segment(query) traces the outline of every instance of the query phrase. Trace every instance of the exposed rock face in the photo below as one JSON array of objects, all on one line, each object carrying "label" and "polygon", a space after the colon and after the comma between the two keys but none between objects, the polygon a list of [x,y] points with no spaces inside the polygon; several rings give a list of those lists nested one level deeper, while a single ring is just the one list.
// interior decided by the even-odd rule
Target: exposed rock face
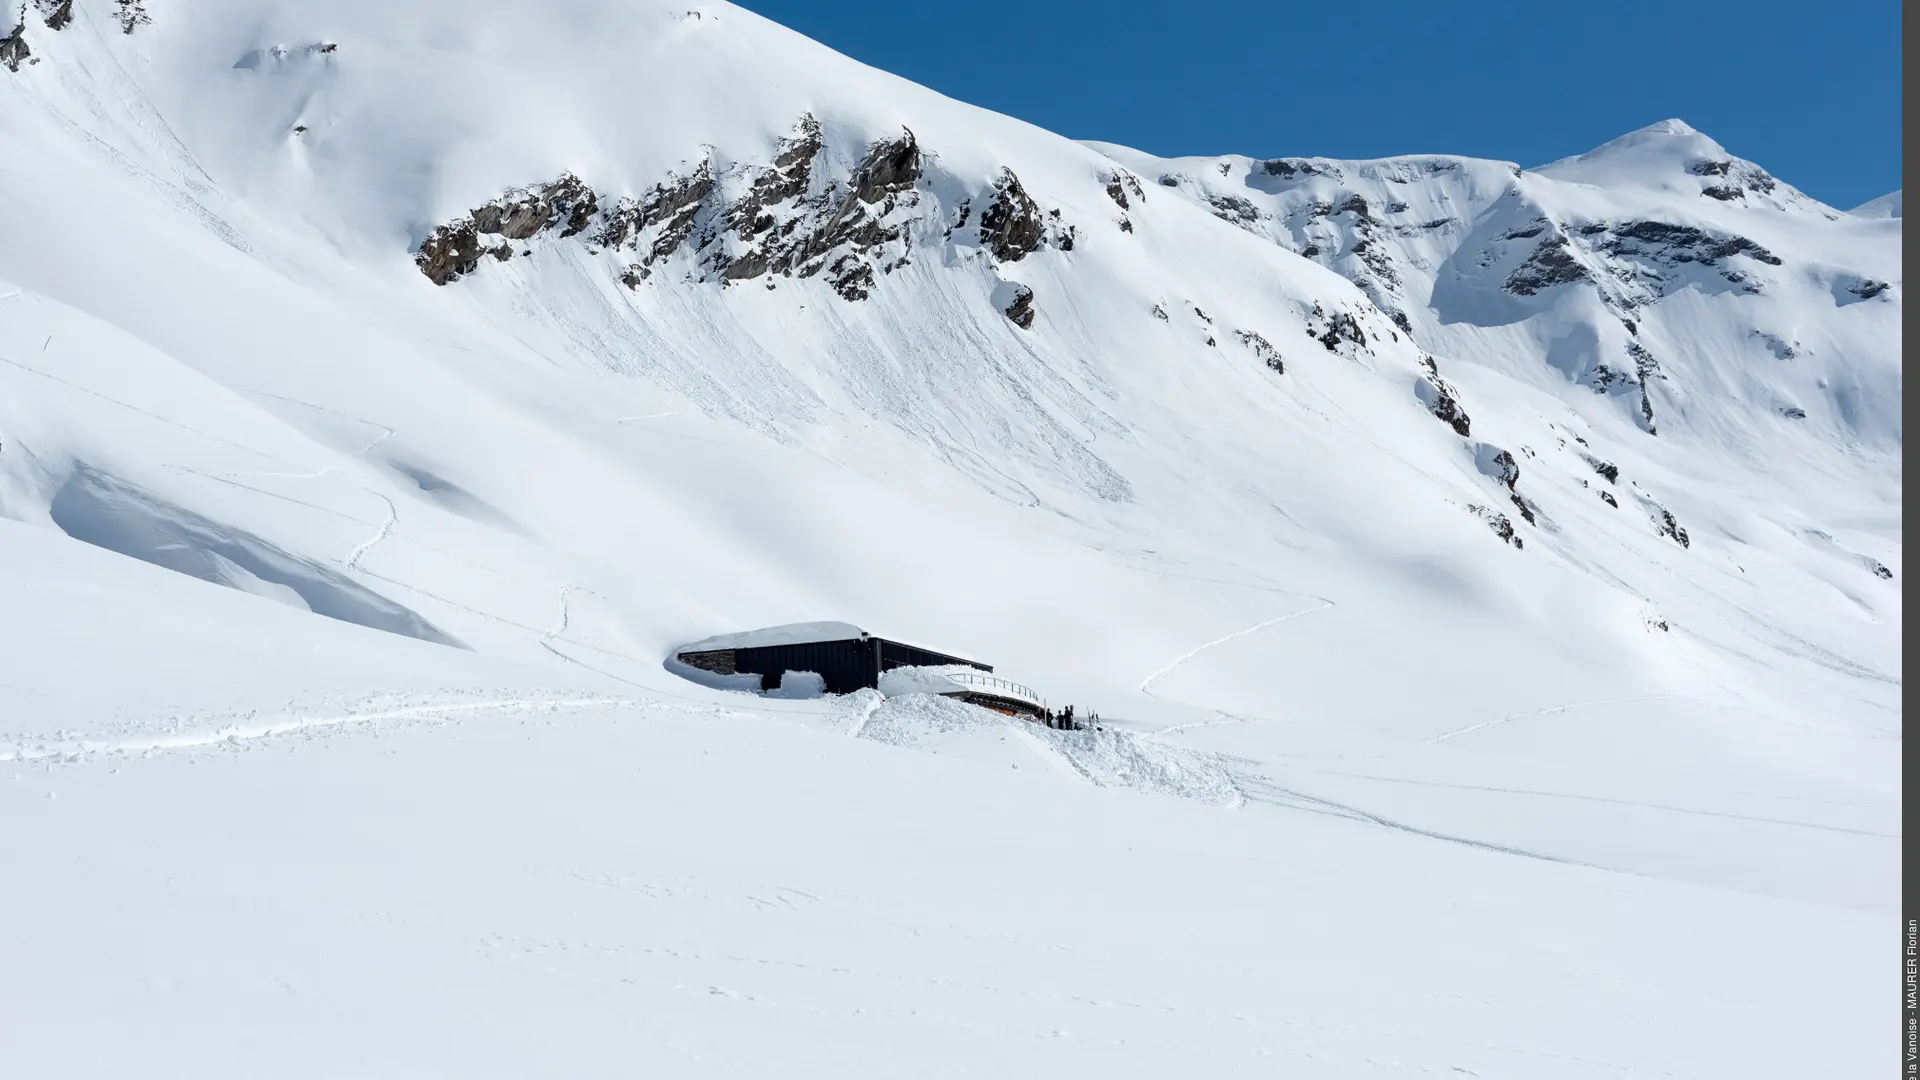
[{"label": "exposed rock face", "polygon": [[422,243],[415,256],[415,262],[425,276],[436,285],[444,285],[476,270],[482,250],[480,239],[470,218],[438,227]]},{"label": "exposed rock face", "polygon": [[1744,200],[1749,193],[1757,195],[1771,194],[1777,186],[1776,181],[1760,167],[1742,161],[1703,159],[1691,163],[1686,170],[1692,175],[1714,179],[1702,191],[1703,195],[1723,202]]},{"label": "exposed rock face", "polygon": [[1520,472],[1517,462],[1511,452],[1489,443],[1480,443],[1475,446],[1475,461],[1479,471],[1507,487],[1510,492],[1514,491]]},{"label": "exposed rock face", "polygon": [[511,240],[526,240],[542,232],[559,227],[561,236],[572,236],[584,230],[598,211],[598,197],[573,174],[567,173],[551,183],[537,187],[514,190],[472,212],[472,220],[477,232],[500,235]]},{"label": "exposed rock face", "polygon": [[1338,309],[1328,314],[1320,304],[1316,303],[1308,318],[1307,332],[1331,352],[1338,353],[1342,343],[1349,343],[1366,350],[1368,340],[1353,314]]},{"label": "exposed rock face", "polygon": [[1744,255],[1767,265],[1780,266],[1783,261],[1755,241],[1735,235],[1713,233],[1697,228],[1643,220],[1613,226],[1599,249],[1617,256],[1640,256],[1670,265],[1694,262],[1708,266],[1718,266],[1722,260],[1734,255]]},{"label": "exposed rock face", "polygon": [[747,191],[726,213],[727,225],[743,239],[752,240],[777,226],[775,211],[784,205],[799,202],[809,192],[814,162],[823,146],[820,126],[814,117],[807,115],[802,118],[793,137],[782,141],[771,167],[760,172]]},{"label": "exposed rock face", "polygon": [[145,0],[115,0],[115,17],[126,34],[132,34],[137,26],[151,24],[151,19],[145,8]]},{"label": "exposed rock face", "polygon": [[1260,334],[1247,330],[1236,330],[1236,335],[1242,344],[1249,348],[1274,372],[1283,374],[1285,370],[1284,363],[1278,351]]},{"label": "exposed rock face", "polygon": [[1871,299],[1883,293],[1889,287],[1887,282],[1872,279],[1863,279],[1845,287],[1847,292],[1864,300]]},{"label": "exposed rock face", "polygon": [[[1362,194],[1344,190],[1329,198],[1316,197],[1292,206],[1279,221],[1292,240],[1283,243],[1305,257],[1314,259],[1347,277],[1405,333],[1412,334],[1412,325],[1404,311],[1403,278],[1391,255],[1384,236],[1392,230],[1372,214],[1372,206]],[[1258,234],[1261,223],[1271,217],[1240,197],[1211,195],[1206,198],[1217,216]],[[1285,158],[1263,163],[1254,171],[1286,181],[1312,175],[1343,179],[1339,168]]]},{"label": "exposed rock face", "polygon": [[994,202],[981,214],[980,235],[982,244],[999,260],[1005,262],[1018,261],[1038,248],[1045,236],[1045,223],[1037,205],[1027,193],[1011,169],[1004,169],[995,184]]},{"label": "exposed rock face", "polygon": [[1003,310],[1007,317],[1020,329],[1030,329],[1036,315],[1033,305],[1034,294],[1031,288],[1023,284],[1015,284],[1012,302]]},{"label": "exposed rock face", "polygon": [[1656,358],[1648,349],[1637,341],[1628,341],[1626,349],[1634,364],[1632,375],[1604,363],[1595,364],[1586,381],[1598,393],[1611,393],[1618,389],[1629,387],[1638,390],[1640,398],[1639,423],[1648,434],[1658,434],[1654,411],[1648,390],[1649,380],[1665,377]]},{"label": "exposed rock face", "polygon": [[1437,371],[1437,362],[1430,356],[1424,356],[1420,363],[1427,374],[1416,381],[1416,394],[1433,415],[1453,428],[1459,436],[1469,437],[1471,429],[1470,418],[1460,404],[1457,392]]},{"label": "exposed rock face", "polygon": [[1287,179],[1292,179],[1301,176],[1330,176],[1336,179],[1343,179],[1343,175],[1337,166],[1318,163],[1303,159],[1274,159],[1260,163],[1259,170],[1266,175]]},{"label": "exposed rock face", "polygon": [[1595,268],[1599,268],[1607,284],[1601,296],[1611,309],[1630,311],[1670,293],[1682,282],[1674,271],[1689,263],[1716,271],[1724,280],[1752,293],[1761,289],[1744,271],[1725,265],[1726,259],[1739,254],[1766,265],[1783,265],[1777,256],[1749,238],[1649,220],[1638,220],[1619,223],[1589,222],[1568,230],[1542,216],[1526,227],[1508,230],[1495,238],[1497,243],[1541,238],[1525,260],[1508,275],[1504,288],[1516,296],[1532,296],[1555,287],[1585,281],[1599,282]]},{"label": "exposed rock face", "polygon": [[[650,275],[652,265],[679,249],[692,233],[697,212],[715,185],[711,164],[704,161],[687,176],[672,176],[654,186],[643,200],[622,199],[618,201],[593,236],[594,242],[610,250],[632,249],[643,254],[640,262],[629,267],[627,274],[642,279]],[[642,242],[643,233],[658,228],[651,242]]]},{"label": "exposed rock face", "polygon": [[475,270],[481,254],[492,254],[502,262],[514,253],[509,241],[529,239],[550,230],[564,237],[584,231],[593,221],[598,210],[598,198],[581,180],[569,173],[548,184],[527,188],[513,189],[455,221],[438,227],[425,239],[415,257],[416,264],[433,283],[443,285]]},{"label": "exposed rock face", "polygon": [[1206,198],[1216,217],[1246,229],[1259,221],[1262,215],[1249,199],[1233,196],[1208,194]]},{"label": "exposed rock face", "polygon": [[[874,204],[892,195],[911,189],[921,174],[921,154],[917,141],[909,129],[900,139],[880,141],[872,146],[866,159],[854,172],[851,186],[856,197],[866,204]],[[817,124],[813,131],[813,138],[818,139]]]},{"label": "exposed rock face", "polygon": [[1619,469],[1614,463],[1586,455],[1586,459],[1596,472],[1603,477],[1611,484],[1617,484],[1619,475]]},{"label": "exposed rock face", "polygon": [[72,14],[73,0],[35,0],[35,5],[41,13],[44,23],[50,30],[59,31],[71,22]]},{"label": "exposed rock face", "polygon": [[1655,503],[1653,507],[1654,512],[1653,521],[1659,534],[1669,537],[1686,549],[1691,545],[1686,531],[1666,508]]},{"label": "exposed rock face", "polygon": [[[729,285],[773,275],[803,278],[820,276],[846,300],[865,300],[881,276],[909,266],[916,230],[923,236],[939,206],[922,189],[924,164],[921,146],[911,131],[870,144],[852,168],[836,178],[822,164],[828,151],[819,122],[804,115],[767,164],[717,168],[711,159],[666,177],[640,198],[603,196],[570,172],[547,184],[514,189],[431,232],[416,254],[416,263],[431,282],[444,285],[478,269],[486,253],[502,261],[540,244],[576,237],[593,254],[626,258],[614,272],[626,287],[638,289],[663,261],[683,253],[690,259],[689,279]],[[1001,170],[975,230],[980,242],[999,262],[1017,262],[1049,242],[1064,252],[1073,250],[1077,231],[1056,210],[1044,214],[1011,170]],[[972,199],[958,205],[958,218],[935,235],[949,241],[973,219]],[[1137,179],[1116,173],[1113,181],[1123,196],[1141,197]],[[1025,307],[1023,327],[1033,318]]]},{"label": "exposed rock face", "polygon": [[0,66],[4,66],[11,72],[18,72],[21,66],[30,61],[31,51],[26,42],[24,35],[26,24],[23,17],[6,36],[0,37]]},{"label": "exposed rock face", "polygon": [[1609,492],[1602,490],[1597,493],[1601,500],[1611,507],[1618,508],[1618,503],[1615,497]]},{"label": "exposed rock face", "polygon": [[[1569,237],[1555,229],[1554,234],[1541,241],[1523,263],[1508,276],[1505,285],[1508,292],[1523,296],[1532,296],[1546,289],[1589,279],[1588,270],[1569,252]],[[1507,234],[1503,239],[1527,238],[1538,233],[1532,231]]]},{"label": "exposed rock face", "polygon": [[1518,549],[1524,549],[1523,539],[1517,534],[1511,521],[1505,514],[1483,505],[1475,504],[1468,507],[1469,511],[1482,518],[1500,539]]},{"label": "exposed rock face", "polygon": [[[735,246],[718,245],[702,258],[705,269],[725,282],[742,281],[770,273],[807,278],[823,272],[840,296],[853,301],[867,298],[875,284],[875,267],[887,273],[906,265],[905,225],[894,212],[918,206],[916,186],[922,167],[921,149],[911,131],[873,144],[842,185],[832,180],[812,198],[816,160],[823,147],[819,126],[810,115],[802,119],[795,136],[783,142],[771,168],[761,172],[738,200],[717,212],[719,223],[699,243],[704,251],[718,234],[730,235]],[[663,257],[686,239],[683,235],[653,258]]]},{"label": "exposed rock face", "polygon": [[1109,197],[1123,210],[1130,209],[1129,195],[1141,202],[1145,201],[1144,190],[1138,178],[1126,170],[1116,170],[1108,179],[1105,190]]}]

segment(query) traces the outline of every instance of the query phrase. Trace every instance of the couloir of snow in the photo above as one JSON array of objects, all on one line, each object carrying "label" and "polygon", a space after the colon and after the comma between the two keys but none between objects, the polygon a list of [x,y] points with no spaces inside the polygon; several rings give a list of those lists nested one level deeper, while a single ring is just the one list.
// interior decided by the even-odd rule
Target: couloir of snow
[{"label": "couloir of snow", "polygon": [[[65,30],[24,15],[34,62],[0,75],[0,202],[0,323],[0,837],[4,1071],[28,1075],[1010,1075],[1153,1075],[1804,1076],[1865,1073],[1878,1062],[1899,833],[1901,491],[1899,193],[1845,214],[1781,185],[1720,200],[1695,164],[1742,161],[1675,121],[1539,169],[1428,154],[1280,180],[1250,158],[1167,159],[1064,139],[893,79],[726,4],[160,3],[128,34],[107,4],[79,1]],[[850,302],[816,279],[703,280],[684,253],[632,290],[584,245],[556,242],[436,288],[410,260],[427,232],[508,189],[572,172],[609,194],[635,194],[705,158],[750,171],[808,114],[842,174],[875,142],[910,128],[927,161],[912,259]],[[667,655],[703,637],[831,619],[963,656],[1105,718],[1103,731],[1053,732],[925,694],[761,697],[679,677]],[[1591,279],[1519,296],[1504,288],[1539,218],[1562,230],[1647,220],[1745,239],[1780,259],[1657,264],[1579,249]],[[1005,167],[1077,234],[1011,262],[940,230]],[[1649,434],[1636,396],[1582,383],[1635,339],[1658,357]],[[1354,262],[1355,222],[1310,207],[1364,196],[1399,285]],[[1428,412],[1426,356],[1473,421],[1464,438]],[[1367,345],[1320,343],[1328,313],[1352,313]],[[1031,329],[1001,314],[1015,283],[1035,294]],[[1124,210],[1105,192],[1118,167],[1142,182]]]}]

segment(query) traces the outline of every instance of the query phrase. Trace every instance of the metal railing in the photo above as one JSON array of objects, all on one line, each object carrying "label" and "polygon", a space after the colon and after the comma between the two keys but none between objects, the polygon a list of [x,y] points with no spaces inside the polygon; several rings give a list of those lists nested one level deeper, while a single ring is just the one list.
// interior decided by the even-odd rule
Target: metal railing
[{"label": "metal railing", "polygon": [[959,684],[980,687],[988,692],[1001,691],[1003,695],[1030,702],[1046,708],[1046,701],[1031,688],[1008,680],[974,671],[942,672],[943,676]]}]

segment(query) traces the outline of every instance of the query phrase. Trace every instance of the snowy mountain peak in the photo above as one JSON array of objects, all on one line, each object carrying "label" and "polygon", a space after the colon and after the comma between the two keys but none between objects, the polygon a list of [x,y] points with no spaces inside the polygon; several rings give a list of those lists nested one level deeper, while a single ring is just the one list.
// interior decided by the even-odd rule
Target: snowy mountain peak
[{"label": "snowy mountain peak", "polygon": [[1778,209],[1807,209],[1818,205],[1753,163],[1729,154],[1719,143],[1680,120],[1669,119],[1624,135],[1587,152],[1539,167],[1531,171],[1565,181],[1612,188],[1639,187],[1680,195],[1696,195],[1722,202],[1763,205]]},{"label": "snowy mountain peak", "polygon": [[1851,213],[1856,216],[1866,218],[1890,218],[1897,219],[1901,217],[1902,203],[1902,192],[1897,190],[1854,207]]}]

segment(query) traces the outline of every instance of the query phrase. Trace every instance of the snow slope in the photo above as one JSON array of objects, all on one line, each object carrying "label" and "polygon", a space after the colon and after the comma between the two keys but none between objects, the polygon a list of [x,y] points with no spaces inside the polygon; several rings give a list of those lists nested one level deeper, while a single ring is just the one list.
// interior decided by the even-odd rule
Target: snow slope
[{"label": "snow slope", "polygon": [[1877,218],[1901,218],[1902,195],[1901,191],[1895,191],[1871,200],[1856,207],[1850,212],[1860,217]]},{"label": "snow slope", "polygon": [[[1434,155],[1376,161],[1175,159],[1068,140],[893,79],[729,5],[586,0],[530,5],[32,0],[0,60],[1,203],[0,309],[0,781],[8,925],[36,927],[0,951],[1,1060],[24,1074],[504,1074],[636,1066],[666,1075],[1081,1072],[1351,1075],[1387,1066],[1491,1075],[1833,1075],[1867,1069],[1897,865],[1901,661],[1899,214],[1828,209],[1674,120],[1540,169]],[[992,663],[998,673],[1113,719],[1102,732],[1048,732],[930,697],[775,700],[687,682],[664,663],[684,643],[761,626],[836,619]],[[1778,943],[1762,974],[1730,985],[1755,939]]]}]

